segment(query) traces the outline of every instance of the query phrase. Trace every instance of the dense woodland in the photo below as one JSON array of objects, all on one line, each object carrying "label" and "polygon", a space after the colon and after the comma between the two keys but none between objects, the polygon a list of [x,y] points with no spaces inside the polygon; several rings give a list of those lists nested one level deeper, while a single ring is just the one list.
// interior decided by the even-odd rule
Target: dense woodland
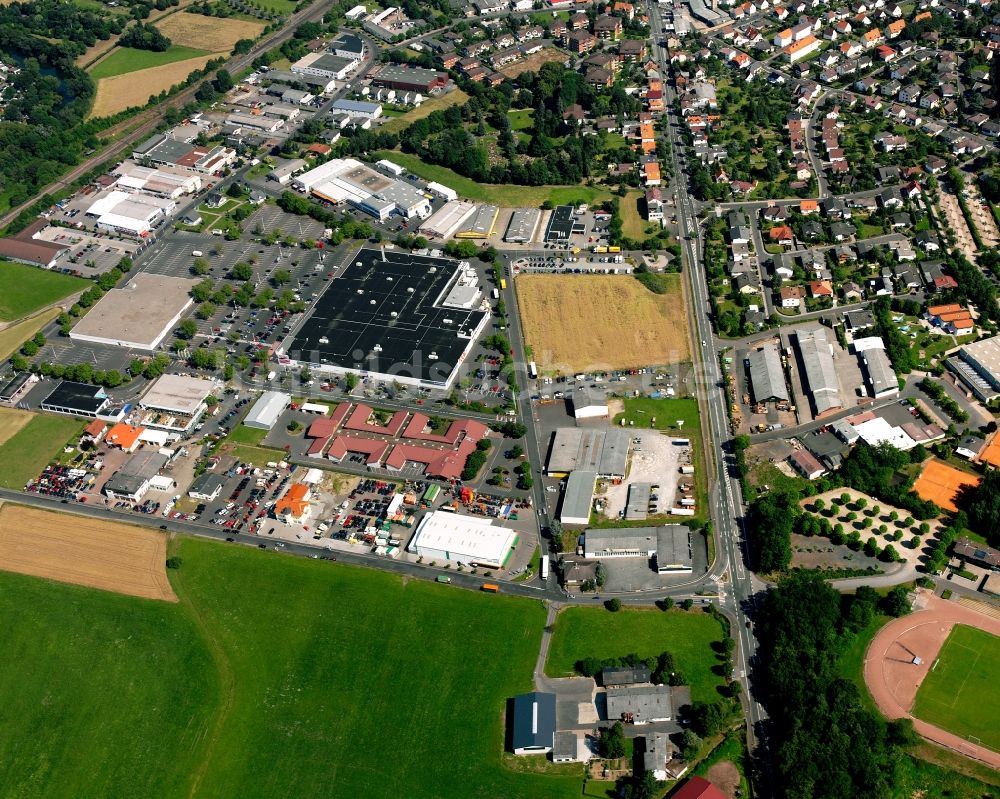
[{"label": "dense woodland", "polygon": [[815,573],[797,573],[766,594],[756,625],[761,655],[756,671],[771,721],[774,772],[770,783],[778,796],[817,799],[889,798],[905,745],[915,741],[911,721],[888,722],[864,706],[857,683],[839,676],[839,659],[858,633],[869,626],[877,613],[899,616],[910,611],[905,589],[899,586],[882,599],[873,589],[861,587],[854,596],[842,596]]}]

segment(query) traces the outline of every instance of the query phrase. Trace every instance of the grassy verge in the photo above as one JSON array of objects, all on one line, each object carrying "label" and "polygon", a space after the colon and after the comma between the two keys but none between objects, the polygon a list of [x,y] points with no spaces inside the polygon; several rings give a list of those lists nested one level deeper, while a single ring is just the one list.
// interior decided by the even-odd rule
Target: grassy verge
[{"label": "grassy verge", "polygon": [[36,477],[47,464],[55,457],[70,438],[79,435],[84,425],[79,419],[61,416],[37,415],[0,447],[0,463],[3,467],[0,471],[0,488],[21,489],[29,479]]},{"label": "grassy verge", "polygon": [[645,227],[648,223],[640,211],[640,206],[645,207],[644,194],[639,191],[629,191],[622,200],[620,206],[622,218],[622,233],[626,237],[640,241],[646,237]]},{"label": "grassy verge", "polygon": [[513,597],[491,596],[368,570],[184,537],[170,547],[183,565],[170,575],[180,602],[159,604],[0,573],[0,611],[7,622],[1,656],[0,706],[10,711],[0,729],[0,796],[38,797],[77,796],[85,784],[87,797],[154,796],[167,799],[195,796],[314,797],[408,796],[464,799],[471,793],[520,799],[569,799],[580,795],[580,767],[518,773],[503,766],[505,701],[530,687],[546,612],[540,603]]},{"label": "grassy verge", "polygon": [[457,89],[444,95],[427,99],[419,107],[403,112],[382,124],[379,129],[388,132],[400,132],[417,120],[427,117],[434,111],[461,104],[468,100],[468,95],[461,90]]},{"label": "grassy verge", "polygon": [[243,444],[258,447],[270,431],[259,429],[240,424],[229,433],[226,440],[235,444]]},{"label": "grassy verge", "polygon": [[60,312],[58,308],[51,308],[36,315],[25,319],[0,331],[0,360],[5,360],[11,355],[27,340],[44,327],[52,320],[58,316]]},{"label": "grassy verge", "polygon": [[666,611],[627,608],[615,613],[596,607],[570,607],[561,611],[557,618],[545,668],[546,674],[555,677],[573,675],[575,662],[588,657],[606,658],[624,656],[634,652],[641,657],[655,656],[664,651],[671,651],[690,685],[693,700],[712,701],[718,699],[717,689],[724,681],[711,670],[718,660],[710,644],[721,639],[723,632],[719,622],[710,615],[697,610],[687,611],[676,610]]},{"label": "grassy verge", "polygon": [[284,451],[280,450],[241,444],[231,444],[229,445],[224,445],[224,449],[237,459],[245,463],[250,463],[256,466],[263,467],[269,462],[279,462],[285,459],[286,455]]},{"label": "grassy verge", "polygon": [[64,274],[18,263],[0,260],[0,285],[4,286],[0,294],[0,321],[9,321],[21,318],[45,306],[55,302],[75,292],[85,290],[92,285],[90,281]]},{"label": "grassy verge", "polygon": [[163,52],[156,52],[125,47],[116,49],[88,72],[94,81],[123,74],[208,55],[208,51],[184,46],[173,45]]},{"label": "grassy verge", "polygon": [[547,200],[556,205],[576,202],[589,203],[610,198],[610,193],[604,188],[582,186],[524,186],[509,184],[482,184],[465,177],[446,167],[424,163],[417,155],[397,151],[381,150],[371,154],[374,159],[388,159],[424,179],[439,182],[455,190],[460,196],[476,201],[493,203],[505,207],[537,207]]}]

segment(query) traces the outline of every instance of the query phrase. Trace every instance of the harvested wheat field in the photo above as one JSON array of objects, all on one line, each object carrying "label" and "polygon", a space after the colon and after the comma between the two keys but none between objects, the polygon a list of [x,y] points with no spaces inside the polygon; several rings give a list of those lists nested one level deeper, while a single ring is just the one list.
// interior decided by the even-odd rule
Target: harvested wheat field
[{"label": "harvested wheat field", "polygon": [[230,52],[237,41],[241,39],[257,39],[264,27],[263,23],[255,21],[208,17],[203,15],[185,12],[178,12],[167,17],[155,27],[172,40],[173,44],[215,52]]},{"label": "harvested wheat field", "polygon": [[540,371],[548,375],[633,368],[682,362],[690,359],[687,323],[679,277],[669,282],[671,289],[665,294],[655,294],[633,277],[626,275],[520,275],[515,282],[526,344],[532,348],[534,359]]},{"label": "harvested wheat field", "polygon": [[0,506],[0,569],[134,596],[174,602],[176,597],[165,574],[166,536],[159,532],[120,523],[8,504]]},{"label": "harvested wheat field", "polygon": [[183,82],[192,71],[202,68],[209,60],[225,55],[224,52],[211,54],[138,71],[101,79],[97,83],[96,97],[90,116],[95,117],[109,116],[131,107],[145,105],[151,96],[156,95],[175,84]]},{"label": "harvested wheat field", "polygon": [[18,432],[27,425],[34,415],[30,412],[11,408],[0,408],[0,444],[4,443],[14,436]]}]

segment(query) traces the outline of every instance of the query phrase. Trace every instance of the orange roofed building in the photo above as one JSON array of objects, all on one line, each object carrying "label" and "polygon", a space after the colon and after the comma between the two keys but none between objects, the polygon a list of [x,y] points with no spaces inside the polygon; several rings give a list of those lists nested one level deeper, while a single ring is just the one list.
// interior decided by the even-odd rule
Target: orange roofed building
[{"label": "orange roofed building", "polygon": [[275,516],[280,520],[286,522],[302,522],[308,519],[311,509],[310,501],[311,491],[310,487],[304,483],[297,483],[292,485],[276,504],[274,508]]},{"label": "orange roofed building", "polygon": [[123,423],[116,423],[107,434],[106,441],[108,445],[117,447],[127,453],[133,453],[140,443],[140,437],[145,428],[141,427],[136,427]]}]

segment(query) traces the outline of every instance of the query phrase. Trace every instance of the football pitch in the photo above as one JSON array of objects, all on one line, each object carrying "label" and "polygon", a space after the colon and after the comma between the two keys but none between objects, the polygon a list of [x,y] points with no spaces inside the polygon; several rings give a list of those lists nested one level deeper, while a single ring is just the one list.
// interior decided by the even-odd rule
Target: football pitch
[{"label": "football pitch", "polygon": [[956,625],[941,648],[936,661],[918,691],[913,710],[914,716],[960,736],[971,739],[1000,752],[1000,638],[968,626]]},{"label": "football pitch", "polygon": [[187,538],[175,541],[169,554],[181,558],[180,568],[169,572],[178,603],[152,601],[0,572],[0,615],[5,621],[0,662],[0,797],[59,797],[238,797],[254,799],[362,797],[566,799],[580,795],[582,772],[520,773],[503,767],[505,699],[530,688],[546,615],[542,603],[511,597],[487,595],[370,570]]}]

